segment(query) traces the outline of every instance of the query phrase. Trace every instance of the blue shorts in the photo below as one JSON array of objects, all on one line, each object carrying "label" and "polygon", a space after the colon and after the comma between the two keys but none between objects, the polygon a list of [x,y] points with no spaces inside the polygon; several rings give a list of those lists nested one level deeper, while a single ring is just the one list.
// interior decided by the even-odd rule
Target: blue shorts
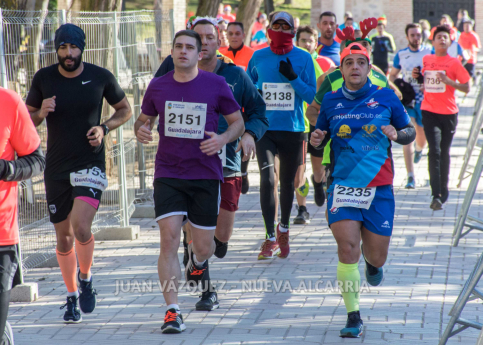
[{"label": "blue shorts", "polygon": [[363,226],[370,231],[376,234],[384,236],[391,236],[392,234],[393,225],[395,210],[395,203],[392,185],[386,185],[377,187],[375,196],[368,210],[354,207],[343,207],[332,209],[333,197],[333,188],[329,188],[328,200],[327,205],[329,226],[333,223],[343,220],[350,220],[361,221]]},{"label": "blue shorts", "polygon": [[422,119],[421,104],[422,103],[415,103],[415,104],[414,108],[410,108],[405,106],[406,111],[407,111],[409,116],[415,119],[416,123],[421,127],[423,127]]}]

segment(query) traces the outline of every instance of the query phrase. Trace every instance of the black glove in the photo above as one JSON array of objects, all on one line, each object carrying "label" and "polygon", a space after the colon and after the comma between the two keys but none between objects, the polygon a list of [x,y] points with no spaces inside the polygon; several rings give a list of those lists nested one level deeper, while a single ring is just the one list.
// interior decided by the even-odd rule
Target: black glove
[{"label": "black glove", "polygon": [[4,180],[4,179],[8,173],[8,164],[6,160],[2,159],[0,159],[0,180]]},{"label": "black glove", "polygon": [[290,58],[287,58],[287,62],[283,61],[284,60],[280,61],[280,63],[279,72],[284,76],[290,81],[291,81],[295,80],[298,76],[294,71],[291,63],[289,59]]},{"label": "black glove", "polygon": [[421,73],[421,67],[419,66],[415,68],[419,69],[418,70],[419,76],[417,79],[417,81],[419,84],[423,84],[424,82],[424,77]]}]

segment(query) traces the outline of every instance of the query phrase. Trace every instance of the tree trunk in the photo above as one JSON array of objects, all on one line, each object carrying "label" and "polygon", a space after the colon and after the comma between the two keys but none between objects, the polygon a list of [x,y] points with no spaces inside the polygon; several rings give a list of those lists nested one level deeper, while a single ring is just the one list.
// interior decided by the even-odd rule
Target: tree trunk
[{"label": "tree trunk", "polygon": [[292,5],[293,3],[293,1],[291,0],[285,0],[284,3],[284,4],[288,5]]},{"label": "tree trunk", "polygon": [[274,5],[274,1],[272,0],[264,0],[265,8],[265,12],[267,15],[274,11],[275,9]]},{"label": "tree trunk", "polygon": [[239,8],[237,15],[237,21],[243,23],[246,37],[244,44],[249,46],[251,39],[251,30],[254,23],[258,15],[261,4],[263,0],[241,0]]},{"label": "tree trunk", "polygon": [[198,6],[196,14],[196,16],[207,16],[216,17],[218,10],[219,5],[221,2],[221,0],[200,0]]}]

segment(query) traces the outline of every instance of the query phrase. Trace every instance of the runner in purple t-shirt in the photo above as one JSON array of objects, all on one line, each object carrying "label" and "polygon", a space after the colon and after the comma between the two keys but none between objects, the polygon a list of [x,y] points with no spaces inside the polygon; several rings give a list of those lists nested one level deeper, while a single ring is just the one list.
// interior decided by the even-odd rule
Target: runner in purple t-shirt
[{"label": "runner in purple t-shirt", "polygon": [[[180,231],[184,218],[190,222],[192,231],[192,242],[188,245],[189,261],[185,270],[186,281],[197,285],[202,279],[206,271],[207,261],[213,254],[215,249],[214,238],[220,201],[220,183],[223,179],[222,162],[217,154],[224,145],[237,139],[244,133],[244,125],[239,106],[224,78],[212,73],[198,70],[197,63],[202,57],[200,36],[195,31],[186,30],[178,32],[175,36],[171,53],[175,67],[174,71],[152,80],[143,99],[142,112],[135,124],[136,136],[141,143],[147,143],[153,140],[151,130],[154,124],[156,116],[160,115],[159,128],[160,136],[155,165],[154,196],[156,219],[159,225],[161,234],[161,251],[158,263],[159,278],[162,285],[167,287],[163,294],[167,304],[167,311],[162,329],[162,333],[180,333],[186,329],[177,302],[177,289],[168,288],[173,284],[177,287],[181,275],[180,266],[177,253],[180,239]],[[223,134],[217,135],[219,114],[223,114],[229,126]]]}]

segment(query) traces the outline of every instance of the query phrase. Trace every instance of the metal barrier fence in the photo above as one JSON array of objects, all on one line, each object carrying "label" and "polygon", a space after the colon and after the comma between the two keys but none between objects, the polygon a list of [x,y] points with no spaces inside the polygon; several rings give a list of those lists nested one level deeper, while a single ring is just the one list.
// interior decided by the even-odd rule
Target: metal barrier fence
[{"label": "metal barrier fence", "polygon": [[[104,143],[106,147],[106,174],[110,185],[103,194],[101,204],[94,221],[92,229],[94,233],[103,227],[116,226],[127,226],[136,201],[146,199],[151,193],[145,184],[154,174],[154,144],[144,148],[137,144],[134,134],[134,123],[140,111],[142,97],[154,73],[170,51],[174,31],[172,11],[91,12],[41,11],[8,11],[0,9],[0,85],[16,91],[25,99],[31,84],[32,79],[37,70],[57,62],[54,44],[54,32],[62,23],[72,23],[81,27],[86,33],[86,48],[83,55],[83,60],[108,69],[116,76],[128,99],[133,110],[133,117],[122,127],[106,136]],[[49,215],[45,195],[43,175],[19,184],[19,212],[20,242],[22,254],[22,265],[24,269],[40,266],[55,255],[56,236],[53,226],[49,221]],[[38,129],[44,152],[46,151],[47,130],[44,122]],[[101,122],[108,118],[113,112],[105,101]],[[148,158],[146,164],[144,149]]]}]

